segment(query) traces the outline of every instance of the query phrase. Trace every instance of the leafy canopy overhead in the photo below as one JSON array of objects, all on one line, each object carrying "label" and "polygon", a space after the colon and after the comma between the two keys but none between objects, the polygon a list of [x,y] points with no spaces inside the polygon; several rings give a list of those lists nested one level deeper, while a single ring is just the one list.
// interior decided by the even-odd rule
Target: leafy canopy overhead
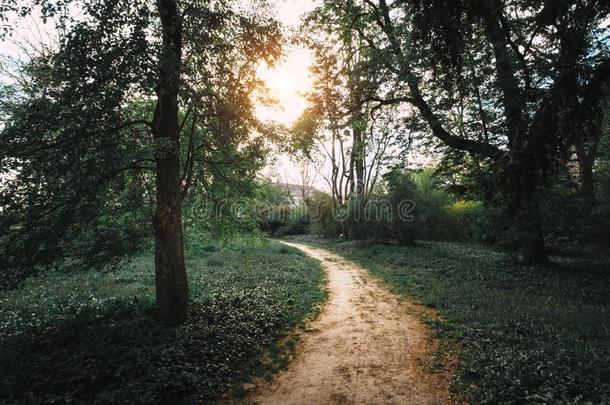
[{"label": "leafy canopy overhead", "polygon": [[[123,255],[149,232],[151,208],[155,199],[153,168],[155,159],[165,153],[168,146],[152,140],[151,129],[160,63],[161,34],[155,3],[150,1],[43,1],[23,2],[1,0],[0,15],[5,23],[16,16],[37,15],[54,22],[57,35],[53,44],[40,44],[25,63],[13,63],[12,72],[16,79],[0,88],[5,99],[1,106],[0,157],[2,182],[0,200],[2,208],[0,249],[12,272],[20,274],[70,258],[78,263],[100,261]],[[254,90],[263,85],[256,76],[256,68],[261,62],[273,64],[281,54],[279,24],[270,17],[269,8],[264,3],[247,10],[236,2],[218,1],[211,2],[183,1],[180,5],[182,24],[182,63],[179,92],[183,197],[195,187],[202,193],[232,182],[241,183],[251,180],[264,162],[271,129],[258,121],[254,113]],[[11,36],[10,26],[6,25],[5,36]]]}]

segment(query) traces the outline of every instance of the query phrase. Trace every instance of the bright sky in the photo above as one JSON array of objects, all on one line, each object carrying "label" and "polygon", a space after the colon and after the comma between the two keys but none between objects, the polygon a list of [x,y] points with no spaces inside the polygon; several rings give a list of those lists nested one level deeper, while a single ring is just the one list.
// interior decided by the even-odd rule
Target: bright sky
[{"label": "bright sky", "polygon": [[[306,107],[306,100],[302,95],[312,87],[312,80],[308,68],[312,62],[311,53],[306,49],[287,44],[284,50],[285,54],[281,61],[272,70],[263,64],[259,69],[259,77],[266,82],[272,97],[278,101],[278,106],[259,106],[256,113],[260,119],[277,121],[284,124],[289,125],[296,120]],[[314,1],[308,0],[276,0],[277,17],[288,29],[296,27],[300,22],[301,16],[315,7]]]},{"label": "bright sky", "polygon": [[[257,111],[258,117],[264,120],[272,120],[289,126],[299,117],[307,105],[304,95],[312,86],[312,80],[308,68],[312,62],[311,53],[306,49],[286,43],[283,57],[275,68],[271,69],[262,64],[259,70],[259,77],[266,82],[272,97],[278,101],[278,105],[271,107],[258,106]],[[284,25],[287,32],[299,25],[302,16],[315,8],[320,0],[271,0],[275,2],[276,16]],[[34,42],[50,43],[53,36],[48,33],[53,31],[51,24],[43,25],[39,19],[31,18],[22,19],[13,39],[23,44],[24,39]],[[265,176],[280,178],[284,181],[300,183],[300,175],[296,166],[287,155],[277,156],[277,161],[263,171]],[[23,50],[10,41],[0,42],[0,54],[16,57],[23,57]]]},{"label": "bright sky", "polygon": [[311,58],[310,54],[307,50],[291,48],[286,51],[286,54],[276,67],[270,69],[266,66],[261,66],[258,71],[259,77],[265,81],[270,91],[270,95],[278,101],[278,105],[270,106],[257,106],[257,115],[260,119],[277,121],[283,124],[289,125],[296,120],[306,107],[306,101],[303,94],[311,88],[311,78],[308,71],[308,67],[311,63]]},{"label": "bright sky", "polygon": [[[292,124],[306,108],[307,104],[304,94],[311,89],[313,81],[308,69],[312,62],[312,54],[306,49],[287,44],[284,50],[285,55],[273,70],[261,65],[258,76],[266,82],[272,95],[278,102],[278,106],[268,107],[259,106],[256,113],[260,119],[276,121],[286,125]],[[317,4],[316,0],[276,0],[277,18],[289,29],[298,26],[303,15],[315,8]],[[263,171],[263,175],[283,182],[299,184],[302,180],[300,172],[296,164],[286,155],[276,156],[276,161],[268,166]],[[311,172],[310,177],[315,178],[314,186],[320,189],[325,189],[326,185],[321,177]]]}]

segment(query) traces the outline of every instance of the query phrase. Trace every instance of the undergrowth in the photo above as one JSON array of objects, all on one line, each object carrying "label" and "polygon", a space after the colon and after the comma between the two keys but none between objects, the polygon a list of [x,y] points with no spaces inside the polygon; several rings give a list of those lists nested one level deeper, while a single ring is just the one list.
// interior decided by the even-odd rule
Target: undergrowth
[{"label": "undergrowth", "polygon": [[269,247],[231,249],[227,250],[207,249],[188,261],[191,305],[188,321],[176,330],[159,327],[154,319],[154,273],[152,256],[144,256],[125,262],[120,270],[108,273],[90,272],[71,274],[57,272],[30,279],[17,290],[0,292],[0,403],[199,403],[217,400],[223,393],[233,390],[252,376],[263,376],[277,369],[283,351],[275,348],[288,331],[314,312],[317,304],[325,298],[320,288],[324,275],[317,263],[293,249],[273,244]]},{"label": "undergrowth", "polygon": [[610,403],[610,261],[604,259],[552,258],[554,265],[530,268],[515,264],[506,253],[480,246],[456,243],[419,243],[413,247],[404,247],[301,237],[300,241],[324,246],[358,262],[384,281],[396,292],[438,310],[444,321],[430,323],[440,337],[457,340],[462,348],[462,362],[454,387],[473,403],[514,403],[559,404]]}]

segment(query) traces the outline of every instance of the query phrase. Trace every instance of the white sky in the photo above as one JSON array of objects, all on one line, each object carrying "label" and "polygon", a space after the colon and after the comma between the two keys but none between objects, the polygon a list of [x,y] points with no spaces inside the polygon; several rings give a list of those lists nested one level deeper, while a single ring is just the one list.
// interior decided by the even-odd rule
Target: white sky
[{"label": "white sky", "polygon": [[[271,94],[278,102],[278,106],[268,107],[258,106],[257,111],[258,117],[265,120],[273,120],[289,126],[299,117],[307,105],[304,95],[312,86],[312,78],[308,69],[312,62],[312,55],[307,49],[295,46],[286,41],[283,57],[275,68],[271,69],[263,65],[259,68],[259,76],[266,82]],[[6,41],[0,41],[0,55],[8,56],[20,59],[27,58],[27,54],[21,45],[29,43],[35,45],[41,43],[52,43],[55,31],[52,22],[43,25],[38,17],[27,17],[20,20],[11,38]],[[284,26],[287,33],[298,26],[304,14],[314,9],[317,4],[316,0],[275,0],[276,17]],[[299,171],[287,155],[276,156],[276,161],[264,169],[263,175],[271,177],[278,177],[285,181],[296,183],[301,181]],[[324,188],[324,182],[320,179],[316,186]],[[0,80],[4,79],[0,73]]]},{"label": "white sky", "polygon": [[266,82],[272,97],[278,101],[278,105],[270,106],[259,106],[257,109],[257,115],[260,119],[277,121],[284,124],[289,125],[295,121],[301,114],[307,106],[306,100],[303,96],[312,86],[312,79],[307,68],[311,65],[312,61],[310,52],[304,49],[291,47],[285,51],[285,55],[276,67],[270,69],[264,65],[259,68],[258,73],[259,77]]},{"label": "white sky", "polygon": [[[284,47],[284,55],[281,61],[272,70],[265,66],[261,66],[258,72],[261,79],[265,80],[273,97],[278,100],[279,105],[272,107],[259,107],[257,111],[259,118],[266,120],[274,120],[289,125],[296,120],[306,107],[306,101],[303,94],[312,88],[312,79],[309,73],[308,69],[312,62],[312,55],[307,49],[286,43]],[[275,0],[276,16],[284,25],[287,32],[299,25],[302,16],[315,7],[315,2],[308,0]]]},{"label": "white sky", "polygon": [[[279,105],[272,107],[258,107],[257,112],[258,117],[265,120],[274,120],[286,125],[292,124],[306,108],[307,104],[304,93],[311,89],[313,81],[308,69],[312,62],[312,55],[307,49],[293,46],[287,43],[284,50],[285,55],[278,65],[273,69],[269,69],[263,66],[259,69],[259,75],[267,84],[273,97],[278,100]],[[287,31],[298,26],[303,15],[316,7],[317,2],[313,0],[277,0],[275,5],[278,19],[284,24]],[[286,155],[276,156],[276,161],[265,168],[262,174],[267,177],[290,183],[301,183],[301,176],[296,164]],[[321,176],[317,176],[316,187],[322,189],[327,188]],[[312,172],[311,177],[316,177]]]}]

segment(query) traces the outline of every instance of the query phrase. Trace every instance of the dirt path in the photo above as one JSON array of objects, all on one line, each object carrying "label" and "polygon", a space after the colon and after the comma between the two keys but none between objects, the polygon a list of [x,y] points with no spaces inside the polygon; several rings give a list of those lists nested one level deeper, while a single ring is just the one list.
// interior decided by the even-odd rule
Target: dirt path
[{"label": "dirt path", "polygon": [[425,309],[400,301],[357,265],[339,256],[321,249],[290,243],[286,243],[321,261],[328,275],[329,300],[319,318],[310,325],[314,332],[304,335],[294,359],[287,369],[279,375],[271,385],[258,388],[249,400],[254,403],[267,404],[440,404],[451,403],[447,388],[447,376],[432,375],[423,371],[421,365],[428,362],[435,346],[427,330],[415,314]]}]

